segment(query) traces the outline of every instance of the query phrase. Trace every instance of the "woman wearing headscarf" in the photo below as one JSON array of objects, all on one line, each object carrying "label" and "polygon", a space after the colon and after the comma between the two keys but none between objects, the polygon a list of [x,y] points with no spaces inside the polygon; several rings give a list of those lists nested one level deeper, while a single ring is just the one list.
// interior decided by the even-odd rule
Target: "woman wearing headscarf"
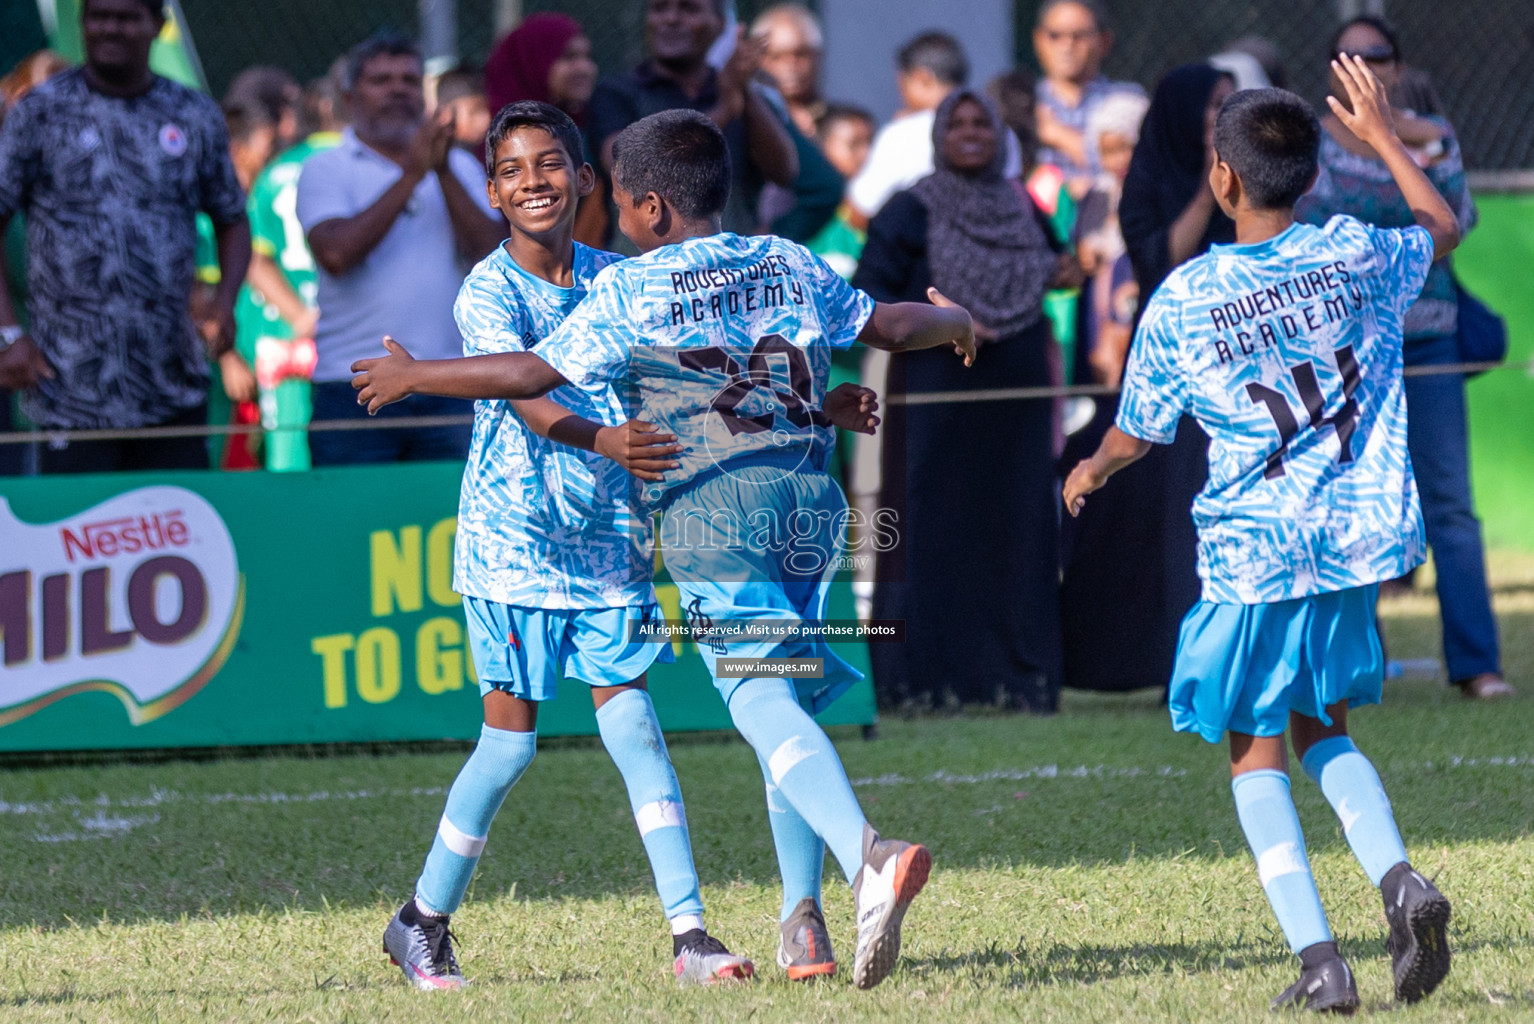
[{"label": "woman wearing headscarf", "polygon": [[[598,70],[592,56],[591,43],[579,21],[562,13],[540,12],[529,15],[499,42],[485,63],[485,95],[492,115],[508,103],[527,100],[550,103],[562,109],[584,130],[588,103],[597,82]],[[585,244],[600,247],[605,239],[608,220],[604,187],[600,182],[597,190],[580,201],[574,232],[575,238]],[[587,161],[597,164],[588,151]]]},{"label": "woman wearing headscarf", "polygon": [[[1487,583],[1481,528],[1474,509],[1470,483],[1465,378],[1456,372],[1406,377],[1409,449],[1435,565],[1447,676],[1466,697],[1484,699],[1512,696],[1515,690],[1502,678],[1498,632]],[[1413,224],[1413,212],[1374,149],[1354,136],[1335,114],[1324,112],[1317,182],[1295,207],[1296,220],[1321,225],[1337,214],[1347,214],[1372,225],[1388,228]],[[1432,265],[1421,294],[1404,315],[1404,359],[1407,367],[1453,364],[1462,361],[1458,339],[1460,295],[1448,257]],[[1399,136],[1411,147],[1430,180],[1456,213],[1462,233],[1474,226],[1475,215],[1454,130],[1445,118],[1398,110],[1392,112]],[[1360,55],[1395,98],[1404,85],[1404,67],[1395,31],[1378,17],[1362,16],[1345,23],[1333,37],[1326,56]],[[1346,104],[1346,92],[1333,77],[1332,94]]]},{"label": "woman wearing headscarf", "polygon": [[[1168,685],[1181,620],[1200,594],[1191,503],[1207,479],[1207,437],[1190,418],[1184,418],[1173,446],[1160,446],[1129,470],[1135,477],[1107,501],[1065,522],[1062,537],[1061,615],[1065,682],[1074,688],[1117,692]],[[1204,63],[1175,68],[1157,85],[1123,187],[1118,220],[1139,292],[1141,309],[1171,270],[1217,243],[1234,242],[1234,224],[1219,209],[1208,182],[1214,117],[1234,86],[1229,75]],[[1100,398],[1092,425],[1072,436],[1061,463],[1068,466],[1093,453],[1117,413],[1117,400]]]},{"label": "woman wearing headscarf", "polygon": [[[1057,706],[1060,671],[1057,575],[1057,520],[1052,455],[1053,405],[1050,401],[1010,400],[893,405],[885,421],[880,512],[885,517],[873,603],[873,618],[905,621],[905,643],[870,645],[876,688],[883,704],[923,706],[981,702],[1052,712]],[[853,283],[880,301],[923,301],[930,285],[970,310],[985,341],[972,369],[943,350],[892,355],[888,379],[889,396],[1050,385],[1053,340],[1042,307],[1043,292],[1060,271],[1061,261],[1026,191],[1004,177],[1004,127],[994,107],[979,93],[959,89],[937,109],[933,132],[935,172],[889,201],[869,225],[868,241]]]}]

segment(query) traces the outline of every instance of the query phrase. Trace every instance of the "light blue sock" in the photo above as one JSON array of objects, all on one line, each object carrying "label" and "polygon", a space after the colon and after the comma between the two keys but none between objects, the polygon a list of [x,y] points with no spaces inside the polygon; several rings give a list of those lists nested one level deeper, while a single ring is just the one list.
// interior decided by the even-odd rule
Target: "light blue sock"
[{"label": "light blue sock", "polygon": [[1302,766],[1308,777],[1318,785],[1338,815],[1350,847],[1373,884],[1379,886],[1387,872],[1396,865],[1408,860],[1388,798],[1376,769],[1348,735],[1324,739],[1312,745],[1302,759]]},{"label": "light blue sock", "polygon": [[862,864],[862,835],[866,821],[831,741],[799,704],[790,683],[781,679],[751,679],[743,681],[730,696],[729,707],[733,722],[767,768],[767,780],[777,787],[779,796],[821,837],[836,857],[849,884]]},{"label": "light blue sock", "polygon": [[783,901],[779,921],[786,921],[800,902],[808,897],[820,904],[823,867],[826,847],[824,842],[782,795],[772,780],[767,761],[758,756],[765,783],[767,809],[783,888]]},{"label": "light blue sock", "polygon": [[483,725],[480,740],[452,785],[438,831],[416,887],[417,902],[436,914],[446,915],[455,912],[461,902],[487,838],[490,824],[506,797],[536,755],[536,733],[508,731]]},{"label": "light blue sock", "polygon": [[668,920],[684,915],[701,915],[703,910],[680,787],[649,695],[644,690],[630,689],[611,698],[595,713],[601,738],[625,782],[635,820],[650,861],[657,889]]},{"label": "light blue sock", "polygon": [[1236,776],[1231,782],[1239,819],[1256,861],[1261,883],[1290,947],[1296,953],[1317,942],[1330,941],[1332,937],[1307,859],[1303,835],[1293,803],[1287,774],[1274,770],[1256,770]]}]

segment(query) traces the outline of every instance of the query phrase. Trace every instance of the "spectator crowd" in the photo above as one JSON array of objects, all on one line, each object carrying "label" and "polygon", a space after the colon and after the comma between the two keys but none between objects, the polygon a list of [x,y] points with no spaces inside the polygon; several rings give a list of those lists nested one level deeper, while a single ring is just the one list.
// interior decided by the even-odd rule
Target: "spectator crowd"
[{"label": "spectator crowd", "polygon": [[[803,243],[877,301],[921,300],[932,285],[972,311],[983,352],[971,371],[936,353],[838,355],[834,375],[890,394],[1119,383],[1141,303],[1177,265],[1235,237],[1208,184],[1214,114],[1234,89],[1284,83],[1282,60],[1270,42],[1246,37],[1145,87],[1103,75],[1114,32],[1100,0],[1043,0],[1031,36],[1038,67],[974,83],[963,47],[942,30],[915,33],[891,62],[898,110],[888,124],[821,91],[824,27],[807,7],[781,3],[738,28],[720,0],[645,0],[643,61],[601,75],[582,24],[561,13],[528,14],[483,63],[429,76],[412,40],[385,32],[362,41],[307,87],[276,67],[246,69],[217,101],[150,71],[150,47],[165,23],[159,0],[83,0],[80,67],[46,51],[27,58],[0,82],[0,226],[6,227],[0,318],[0,427],[51,431],[245,424],[211,448],[217,466],[268,470],[465,456],[468,403],[415,396],[383,412],[416,425],[309,432],[308,423],[356,420],[349,366],[397,332],[427,359],[462,351],[451,308],[466,272],[505,237],[485,190],[484,139],[494,110],[533,99],[558,105],[580,125],[599,184],[578,210],[577,239],[623,252],[609,182],[614,136],[642,116],[676,107],[702,111],[724,131],[734,170],[726,231],[779,234]],[[908,622],[908,644],[874,646],[876,684],[885,703],[929,706],[980,701],[1052,712],[1063,684],[1106,691],[1165,685],[1181,617],[1198,596],[1190,502],[1204,484],[1206,439],[1192,421],[1075,519],[1059,524],[1058,470],[1095,448],[1117,409],[1111,397],[895,405],[878,440],[862,440],[839,453],[853,508],[893,510],[901,527],[855,584],[866,613]],[[1464,377],[1449,373],[1409,381],[1410,444],[1435,557],[1449,676],[1472,698],[1506,695],[1468,477]],[[1454,131],[1423,72],[1410,67],[1389,24],[1367,15],[1341,25],[1326,55],[1359,54],[1394,93],[1400,133],[1468,229],[1475,220]],[[1342,212],[1385,227],[1411,223],[1411,213],[1377,155],[1328,113],[1318,181],[1298,212],[1314,224]],[[210,441],[189,431],[147,439],[73,440],[0,448],[0,473],[206,468]],[[1458,312],[1467,298],[1444,260],[1407,317],[1407,365],[1460,363]]]}]

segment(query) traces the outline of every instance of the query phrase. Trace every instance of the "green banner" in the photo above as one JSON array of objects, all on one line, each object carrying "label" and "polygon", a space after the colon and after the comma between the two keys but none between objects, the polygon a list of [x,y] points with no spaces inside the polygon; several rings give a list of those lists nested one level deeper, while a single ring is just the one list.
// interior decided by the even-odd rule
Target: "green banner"
[{"label": "green banner", "polygon": [[[195,472],[0,479],[0,751],[190,747],[474,738],[482,720],[459,596],[450,587],[460,466],[438,463],[320,470],[305,474]],[[677,665],[655,665],[648,678],[659,716],[667,731],[730,729],[728,714],[690,643],[676,643]],[[570,680],[538,714],[543,735],[595,734],[596,726],[586,685]],[[873,691],[866,679],[820,716],[824,724],[869,724],[875,720]],[[677,589],[663,580],[656,589],[667,619],[682,619]],[[838,585],[830,616],[852,618],[850,587]],[[840,654],[866,672],[866,649],[860,644],[838,644]]]}]

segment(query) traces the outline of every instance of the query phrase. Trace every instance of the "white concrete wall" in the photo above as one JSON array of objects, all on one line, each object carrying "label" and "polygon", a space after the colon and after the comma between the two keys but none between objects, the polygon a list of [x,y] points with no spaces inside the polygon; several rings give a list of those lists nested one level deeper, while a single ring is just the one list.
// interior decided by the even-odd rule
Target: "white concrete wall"
[{"label": "white concrete wall", "polygon": [[899,104],[894,82],[896,49],[915,35],[929,29],[941,29],[961,40],[971,65],[970,84],[980,85],[1013,65],[1014,21],[1012,0],[821,0],[819,7],[826,26],[827,46],[823,91],[829,100],[855,103],[871,110],[881,121],[888,118]]}]

